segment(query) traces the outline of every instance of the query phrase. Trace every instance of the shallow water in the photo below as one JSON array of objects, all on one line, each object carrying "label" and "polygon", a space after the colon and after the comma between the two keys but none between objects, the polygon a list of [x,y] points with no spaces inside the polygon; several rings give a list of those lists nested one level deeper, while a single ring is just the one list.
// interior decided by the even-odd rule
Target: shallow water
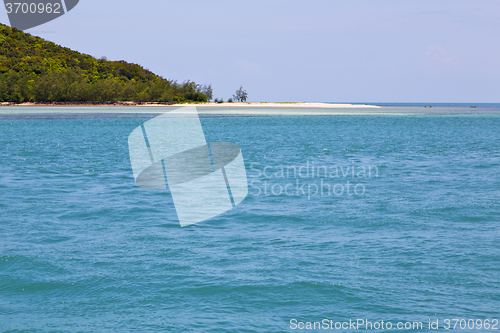
[{"label": "shallow water", "polygon": [[242,149],[250,185],[248,198],[230,212],[191,227],[180,228],[169,191],[150,191],[135,186],[128,155],[127,138],[132,130],[154,115],[78,116],[71,117],[47,111],[45,119],[4,111],[0,126],[0,332],[120,332],[136,330],[140,332],[292,332],[289,320],[307,321],[363,319],[394,322],[422,321],[426,332],[428,320],[439,320],[441,332],[446,318],[481,319],[500,319],[500,172],[500,116],[497,109],[470,115],[468,108],[448,107],[446,115],[413,115],[412,108],[390,106],[405,115],[324,117],[210,117],[201,119],[207,141],[236,142]]}]

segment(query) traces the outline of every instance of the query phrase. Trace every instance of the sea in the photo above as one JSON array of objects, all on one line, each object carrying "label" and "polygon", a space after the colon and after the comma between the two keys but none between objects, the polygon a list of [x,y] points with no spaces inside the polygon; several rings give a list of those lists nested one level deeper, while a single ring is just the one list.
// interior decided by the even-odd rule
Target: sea
[{"label": "sea", "polygon": [[329,114],[276,114],[276,108],[267,115],[229,113],[222,109],[199,115],[207,142],[231,142],[240,146],[248,183],[248,196],[233,209],[202,222],[181,228],[170,190],[148,190],[135,185],[127,141],[134,128],[171,109],[135,107],[0,107],[0,332],[416,332],[499,332],[500,324],[500,104],[385,104],[379,109],[335,109]]}]

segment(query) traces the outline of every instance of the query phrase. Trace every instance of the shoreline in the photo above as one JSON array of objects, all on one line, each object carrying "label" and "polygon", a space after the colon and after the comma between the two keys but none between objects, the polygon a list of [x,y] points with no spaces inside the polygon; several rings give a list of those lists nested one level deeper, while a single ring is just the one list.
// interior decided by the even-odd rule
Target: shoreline
[{"label": "shoreline", "polygon": [[40,107],[125,107],[176,107],[174,108],[193,106],[197,107],[222,108],[248,108],[246,107],[255,108],[317,108],[321,109],[350,108],[382,108],[379,106],[364,104],[340,104],[296,102],[275,103],[259,102],[248,102],[216,103],[212,102],[202,103],[195,103],[173,104],[166,103],[140,102],[119,101],[115,102],[52,102],[54,103],[36,102],[17,103],[9,102],[1,102],[0,106]]},{"label": "shoreline", "polygon": [[116,118],[153,117],[157,115],[171,112],[175,115],[175,110],[184,107],[196,107],[200,117],[264,117],[287,116],[429,116],[452,115],[500,115],[500,105],[496,108],[487,108],[463,106],[456,107],[404,106],[398,107],[348,104],[306,103],[202,103],[180,104],[156,103],[112,102],[99,103],[95,102],[85,102],[81,103],[25,103],[19,104],[9,103],[8,107],[5,103],[0,103],[0,119],[86,118]]}]

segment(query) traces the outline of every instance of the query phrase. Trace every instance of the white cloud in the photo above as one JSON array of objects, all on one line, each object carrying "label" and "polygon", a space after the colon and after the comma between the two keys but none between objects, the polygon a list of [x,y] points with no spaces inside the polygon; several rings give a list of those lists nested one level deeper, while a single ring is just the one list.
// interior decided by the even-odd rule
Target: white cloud
[{"label": "white cloud", "polygon": [[425,54],[426,56],[426,61],[428,65],[434,67],[439,66],[437,67],[445,68],[456,67],[458,63],[458,59],[453,55],[449,55],[442,45],[429,45]]},{"label": "white cloud", "polygon": [[427,60],[435,64],[447,66],[454,66],[457,64],[458,60],[456,57],[448,54],[442,45],[429,45],[427,48],[427,52],[424,54],[427,56]]}]

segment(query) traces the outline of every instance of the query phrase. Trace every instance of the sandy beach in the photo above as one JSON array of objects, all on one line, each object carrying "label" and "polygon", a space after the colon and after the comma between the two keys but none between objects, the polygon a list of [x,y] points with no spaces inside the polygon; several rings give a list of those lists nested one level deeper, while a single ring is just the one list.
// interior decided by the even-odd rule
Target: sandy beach
[{"label": "sandy beach", "polygon": [[[277,108],[325,108],[329,109],[334,108],[358,108],[380,108],[379,106],[371,105],[341,104],[319,103],[277,103],[255,102],[234,102],[232,103],[214,103],[192,104],[198,107],[254,107]],[[186,106],[186,104],[175,104],[176,107]]]},{"label": "sandy beach", "polygon": [[145,103],[124,101],[119,101],[115,102],[66,102],[44,103],[36,103],[30,102],[18,104],[7,102],[0,103],[0,106],[14,106],[29,107],[38,106],[45,107],[49,106],[54,107],[58,106],[63,107],[102,106],[117,106],[121,107],[126,106],[131,106],[135,107],[139,106],[146,107],[184,107],[189,106],[217,108],[238,108],[242,107],[259,108],[310,108],[331,109],[340,108],[344,109],[349,108],[353,108],[357,109],[364,108],[380,108],[379,106],[363,104],[341,104],[319,103],[311,103],[305,102],[301,103],[289,102],[278,103],[256,102],[244,102],[222,103],[216,103],[212,102],[206,103],[189,103],[179,104],[157,103]]}]

